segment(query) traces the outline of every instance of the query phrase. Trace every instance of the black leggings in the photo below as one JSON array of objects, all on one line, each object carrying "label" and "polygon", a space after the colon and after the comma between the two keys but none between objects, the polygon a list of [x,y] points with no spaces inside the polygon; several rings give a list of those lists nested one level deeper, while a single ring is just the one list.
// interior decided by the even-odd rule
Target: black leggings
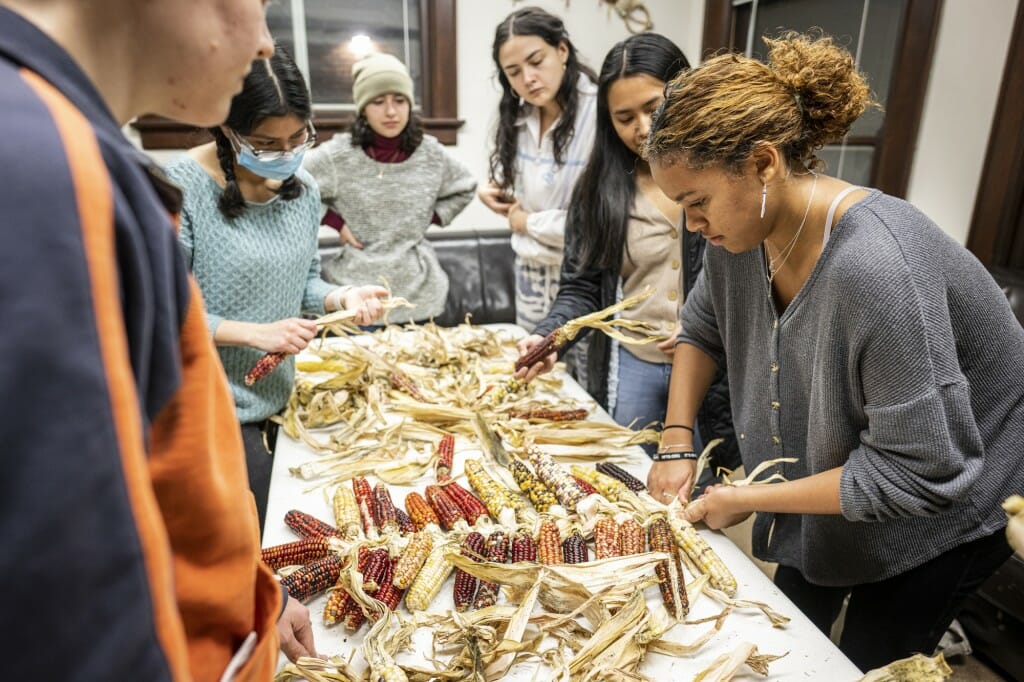
[{"label": "black leggings", "polygon": [[1013,554],[1002,531],[993,534],[954,548],[915,568],[880,582],[847,587],[826,587],[809,583],[797,569],[779,565],[773,581],[827,636],[839,613],[846,595],[850,596],[839,647],[864,672],[916,653],[931,655],[948,626],[956,616],[965,600]]},{"label": "black leggings", "polygon": [[[265,522],[268,496],[273,465],[273,454],[276,443],[278,427],[275,423],[264,420],[259,422],[245,423],[241,424],[241,429],[246,457],[249,485],[254,495],[259,518],[259,525],[261,537]],[[266,442],[263,438],[266,433]]]}]

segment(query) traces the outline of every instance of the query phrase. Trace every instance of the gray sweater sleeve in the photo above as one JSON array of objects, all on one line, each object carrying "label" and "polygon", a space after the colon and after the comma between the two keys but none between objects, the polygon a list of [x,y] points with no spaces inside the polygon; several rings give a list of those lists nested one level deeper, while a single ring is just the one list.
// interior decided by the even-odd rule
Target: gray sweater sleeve
[{"label": "gray sweater sleeve", "polygon": [[442,227],[450,224],[454,219],[472,200],[477,184],[475,179],[466,167],[438,144],[443,164],[443,177],[434,210],[440,220]]},{"label": "gray sweater sleeve", "polygon": [[938,514],[966,496],[980,473],[985,451],[971,405],[969,385],[959,368],[955,344],[945,343],[929,332],[940,322],[934,318],[937,306],[927,306],[906,263],[888,263],[888,278],[876,277],[871,265],[844,279],[849,294],[839,305],[845,310],[835,318],[849,320],[849,366],[857,368],[868,427],[861,434],[861,445],[851,452],[842,472],[840,497],[842,513],[848,520],[877,521],[899,517]]},{"label": "gray sweater sleeve", "polygon": [[692,289],[687,295],[680,314],[681,330],[677,338],[677,343],[688,343],[698,348],[713,358],[720,367],[725,362],[725,352],[712,297],[706,281],[705,274],[708,269],[708,259],[705,253],[704,265]]},{"label": "gray sweater sleeve", "polygon": [[339,190],[340,183],[337,177],[336,164],[333,157],[342,137],[348,136],[337,135],[326,142],[306,153],[303,160],[303,168],[311,174],[315,181],[320,194],[321,201],[328,206],[332,206]]}]

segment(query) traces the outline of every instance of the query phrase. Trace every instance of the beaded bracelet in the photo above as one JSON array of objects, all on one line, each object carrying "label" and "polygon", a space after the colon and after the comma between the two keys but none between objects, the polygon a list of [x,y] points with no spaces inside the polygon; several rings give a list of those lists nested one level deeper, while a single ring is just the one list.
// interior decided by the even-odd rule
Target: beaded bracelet
[{"label": "beaded bracelet", "polygon": [[690,451],[668,452],[657,452],[652,456],[652,460],[656,462],[683,460],[697,460],[697,454],[691,450]]}]

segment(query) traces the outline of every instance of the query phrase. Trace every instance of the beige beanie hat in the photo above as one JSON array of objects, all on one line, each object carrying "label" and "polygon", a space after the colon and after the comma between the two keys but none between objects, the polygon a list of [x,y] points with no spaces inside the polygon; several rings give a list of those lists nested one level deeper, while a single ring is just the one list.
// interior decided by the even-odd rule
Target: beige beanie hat
[{"label": "beige beanie hat", "polygon": [[381,53],[374,53],[353,64],[353,95],[357,109],[360,113],[368,103],[379,96],[389,93],[401,94],[407,98],[412,108],[413,104],[413,83],[406,67],[401,61],[392,55]]}]

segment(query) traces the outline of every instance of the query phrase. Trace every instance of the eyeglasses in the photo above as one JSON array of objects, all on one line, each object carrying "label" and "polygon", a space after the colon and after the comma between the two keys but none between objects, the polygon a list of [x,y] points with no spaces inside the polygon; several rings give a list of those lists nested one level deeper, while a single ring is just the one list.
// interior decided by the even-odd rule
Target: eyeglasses
[{"label": "eyeglasses", "polygon": [[239,133],[229,128],[230,136],[237,147],[244,147],[256,158],[263,161],[274,161],[286,158],[291,158],[312,148],[317,143],[317,134],[313,125],[310,121],[306,127],[304,140],[286,150],[257,149]]}]

